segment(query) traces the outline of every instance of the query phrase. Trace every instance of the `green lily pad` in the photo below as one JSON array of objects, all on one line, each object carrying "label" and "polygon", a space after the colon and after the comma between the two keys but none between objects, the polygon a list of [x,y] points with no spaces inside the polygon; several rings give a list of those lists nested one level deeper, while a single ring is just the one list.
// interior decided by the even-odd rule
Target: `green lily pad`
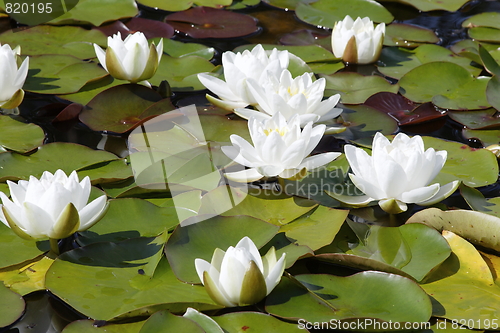
[{"label": "green lily pad", "polygon": [[325,76],[327,75],[322,75],[326,80],[326,85],[325,96],[330,96],[339,93],[343,104],[360,104],[362,103],[371,96],[382,91],[387,92],[397,93],[399,89],[399,84],[393,84],[378,75],[366,76],[353,72],[343,72]]},{"label": "green lily pad", "polygon": [[152,78],[148,80],[151,84],[158,86],[163,80],[167,80],[173,91],[189,91],[202,90],[206,89],[197,78],[198,73],[214,71],[215,66],[206,59],[196,55],[187,55],[179,58],[175,57],[171,57],[167,55],[163,55],[159,66],[156,73]]},{"label": "green lily pad", "polygon": [[500,127],[500,116],[496,109],[490,108],[485,110],[471,111],[459,112],[453,111],[447,112],[448,116],[457,122],[465,126],[470,129],[491,129]]},{"label": "green lily pad", "polygon": [[[316,203],[303,199],[291,197],[287,198],[265,199],[251,195],[247,195],[242,201],[231,209],[222,213],[221,216],[230,216],[245,215],[260,219],[269,223],[279,226],[287,224],[312,210],[316,207]],[[212,199],[212,202],[217,202],[217,200]]]},{"label": "green lily pad", "polygon": [[464,68],[456,64],[448,62],[431,62],[419,66],[411,70],[402,77],[399,82],[405,97],[415,102],[422,103],[430,101],[437,95],[442,95],[468,84],[474,80],[473,76]]},{"label": "green lily pad", "polygon": [[205,314],[202,313],[192,308],[188,308],[183,316],[183,317],[191,319],[193,321],[203,328],[206,333],[224,333],[224,332],[221,327],[217,324],[218,323]]},{"label": "green lily pad", "polygon": [[80,320],[69,323],[64,329],[63,332],[66,333],[139,333],[139,332],[145,321],[141,321],[129,323],[122,324],[108,323],[103,326],[98,326],[94,325],[95,321],[91,320]]},{"label": "green lily pad", "polygon": [[458,110],[481,109],[487,109],[491,106],[487,99],[486,88],[490,81],[490,77],[481,76],[466,83],[455,89],[450,90],[440,95],[437,95],[432,98],[432,102],[438,107],[446,109]]},{"label": "green lily pad", "polygon": [[458,187],[462,196],[472,210],[477,211],[498,217],[500,218],[500,197],[490,198],[492,199],[486,199],[480,191],[462,184]]},{"label": "green lily pad", "polygon": [[481,41],[496,43],[500,43],[500,29],[493,28],[489,27],[485,27],[479,26],[481,27],[476,27],[468,29],[468,34],[470,38]]},{"label": "green lily pad", "polygon": [[219,308],[209,297],[203,287],[180,282],[175,276],[162,252],[166,235],[155,238],[135,238],[116,243],[96,243],[64,253],[53,263],[46,276],[46,286],[53,293],[64,300],[79,312],[93,319],[106,320],[151,314],[156,311],[165,309],[174,312],[184,312],[188,306],[204,310]]},{"label": "green lily pad", "polygon": [[496,285],[490,269],[479,252],[468,242],[450,231],[446,231],[442,234],[448,241],[453,253],[429,278],[427,283],[420,285],[434,300],[438,305],[433,315],[438,317],[442,317],[462,323],[466,327],[478,329],[491,328],[490,323],[500,321],[500,314],[493,304],[500,304],[500,287]]},{"label": "green lily pad", "polygon": [[102,78],[92,81],[91,81],[84,85],[78,92],[70,94],[59,95],[58,97],[78,104],[85,105],[90,102],[93,98],[103,91],[112,87],[130,83],[127,81],[114,79],[111,75],[107,75]]},{"label": "green lily pad", "polygon": [[350,105],[349,109],[345,109],[341,115],[343,121],[342,125],[348,128],[345,131],[334,136],[360,144],[371,145],[373,137],[378,131],[386,135],[396,132],[397,126],[397,122],[391,117],[385,113],[370,107],[363,105]]},{"label": "green lily pad", "polygon": [[500,13],[496,12],[484,12],[472,16],[462,22],[462,27],[469,28],[477,27],[479,26],[496,28],[500,29]]},{"label": "green lily pad", "polygon": [[127,163],[125,159],[118,159],[120,160],[115,160],[101,164],[93,165],[89,167],[81,169],[78,172],[79,178],[81,179],[87,176],[90,178],[92,185],[102,184],[107,183],[121,181],[133,177],[132,169]]},{"label": "green lily pad", "polygon": [[[163,38],[163,52],[172,57],[197,56],[209,60],[213,58],[215,50],[213,47],[208,47],[202,44],[192,43],[185,43],[171,39]],[[155,45],[158,45],[156,41],[155,39]]]},{"label": "green lily pad", "polygon": [[174,315],[167,311],[163,310],[164,311],[159,311],[154,314],[145,322],[140,331],[140,333],[167,333],[171,332],[188,333],[205,333],[205,331],[197,324],[192,320],[189,319],[182,316],[178,316]]},{"label": "green lily pad", "polygon": [[245,236],[251,238],[258,248],[266,244],[278,231],[278,227],[260,220],[251,217],[245,216],[224,217],[216,216],[204,221],[181,227],[180,226],[175,229],[166,245],[165,252],[177,277],[181,280],[190,283],[200,283],[199,278],[196,272],[194,262],[195,258],[201,258],[210,262],[215,249],[219,248],[225,251],[230,246],[234,246]]},{"label": "green lily pad", "polygon": [[162,107],[151,112],[147,110],[156,103],[161,101],[162,97],[154,90],[138,84],[127,84],[113,87],[101,92],[88,103],[80,114],[79,119],[85,124],[95,131],[109,131],[118,133],[122,133],[134,128],[141,122],[150,117],[174,109],[169,100],[160,102]]},{"label": "green lily pad", "polygon": [[46,54],[63,54],[72,55],[81,59],[95,58],[95,51],[92,42],[102,46],[106,44],[106,36],[98,30],[87,30],[79,27],[69,26],[64,26],[60,27],[45,25],[40,25],[29,29],[15,32],[9,31],[0,34],[0,44],[20,45],[22,49],[22,54],[32,56]]},{"label": "green lily pad", "polygon": [[253,17],[244,14],[208,7],[201,6],[168,15],[165,19],[167,23],[173,26],[176,30],[185,34],[190,37],[198,39],[203,38],[231,38],[249,35],[258,31],[257,22]]},{"label": "green lily pad", "polygon": [[490,145],[497,144],[499,143],[500,134],[500,130],[479,130],[463,129],[462,134],[465,138],[469,139],[476,138],[480,139],[484,147],[486,147]]},{"label": "green lily pad", "polygon": [[413,6],[421,11],[425,11],[444,10],[454,12],[461,8],[461,7],[470,0],[444,0],[437,2],[438,1],[418,0],[399,0],[396,2],[399,2]]},{"label": "green lily pad", "polygon": [[50,246],[48,241],[39,241],[37,242],[23,239],[18,236],[8,227],[1,223],[0,224],[0,253],[9,253],[9,255],[4,255],[0,257],[0,268],[2,268],[18,264],[37,257],[49,250]]},{"label": "green lily pad", "polygon": [[300,2],[296,7],[296,14],[299,19],[305,22],[316,26],[320,26],[329,28],[333,28],[336,22],[344,19],[347,14],[354,18],[359,17],[369,17],[372,21],[390,23],[394,18],[392,14],[380,4],[376,1],[358,0],[320,0],[312,3]]},{"label": "green lily pad", "polygon": [[487,100],[496,110],[500,110],[500,98],[498,94],[498,92],[500,88],[500,76],[495,75],[489,81],[486,88],[486,94]]},{"label": "green lily pad", "polygon": [[0,270],[0,280],[2,280],[4,285],[8,287],[12,290],[22,295],[26,295],[33,292],[38,291],[45,290],[45,276],[47,271],[50,267],[54,260],[54,259],[41,255],[32,260],[8,267]]},{"label": "green lily pad", "polygon": [[[355,247],[345,253],[381,262],[387,264],[403,271],[418,281],[420,281],[433,269],[447,258],[451,252],[447,243],[443,237],[433,229],[421,224],[412,224],[411,228],[404,225],[397,228],[389,227],[371,226],[369,235]],[[369,262],[365,260],[364,264],[370,267]],[[342,262],[336,261],[342,265]]]},{"label": "green lily pad", "polygon": [[[311,323],[334,320],[334,323],[340,324],[337,320],[357,318],[371,318],[395,322],[424,322],[430,318],[432,309],[429,297],[415,282],[402,276],[373,271],[367,271],[344,277],[322,274],[307,274],[295,276],[296,281],[286,277],[282,278],[280,283],[266,299],[266,311],[275,316],[288,319],[300,319]],[[342,326],[329,328],[342,328]]]},{"label": "green lily pad", "polygon": [[280,232],[285,232],[287,238],[293,242],[300,245],[305,245],[309,247],[313,250],[316,250],[331,243],[340,229],[346,218],[349,211],[347,210],[339,210],[323,206],[319,206],[312,212],[310,212],[288,224],[280,228]]},{"label": "green lily pad", "polygon": [[384,45],[389,46],[411,47],[415,47],[422,43],[436,43],[440,40],[436,35],[433,30],[409,24],[399,23],[392,23],[386,27],[386,31],[384,39]]},{"label": "green lily pad", "polygon": [[422,222],[429,225],[439,230],[446,230],[451,231],[471,241],[472,243],[499,251],[500,249],[500,241],[498,234],[500,231],[500,218],[480,212],[465,210],[442,211],[436,208],[430,208],[419,212],[412,216],[406,223]]},{"label": "green lily pad", "polygon": [[8,326],[13,323],[19,318],[21,317],[25,309],[25,303],[22,296],[10,290],[1,283],[0,284],[0,307],[2,310],[0,313],[0,327],[4,327]]},{"label": "green lily pad", "polygon": [[423,137],[424,143],[426,148],[431,147],[437,150],[446,150],[448,153],[447,160],[442,170],[431,183],[438,182],[442,185],[444,185],[455,180],[459,180],[466,185],[472,187],[478,187],[496,183],[498,174],[498,166],[495,155],[485,149],[475,149],[463,144],[430,137]]},{"label": "green lily pad", "polygon": [[498,76],[500,75],[500,66],[493,56],[493,54],[498,54],[498,50],[494,50],[494,51],[490,53],[487,48],[479,44],[478,47],[478,53],[485,68],[490,74]]},{"label": "green lily pad", "polygon": [[268,314],[257,312],[252,312],[247,311],[243,312],[237,312],[229,313],[219,316],[212,317],[224,330],[226,332],[241,332],[250,331],[271,333],[294,332],[303,332],[296,323],[291,323],[282,321]]},{"label": "green lily pad", "polygon": [[229,10],[237,10],[244,9],[246,8],[255,6],[259,4],[261,0],[233,0],[233,3],[229,6],[226,8]]},{"label": "green lily pad", "polygon": [[80,90],[87,82],[102,78],[108,74],[105,70],[96,64],[83,61],[75,57],[67,55],[41,55],[39,56],[30,56],[30,68],[23,90],[44,94],[61,94],[74,93]]},{"label": "green lily pad", "polygon": [[[41,146],[36,152],[28,156],[23,155],[13,152],[0,154],[0,163],[3,167],[0,170],[0,180],[4,181],[8,179],[13,180],[23,179],[27,180],[31,174],[36,177],[40,177],[44,171],[55,172],[58,168],[69,174],[73,171],[96,164],[117,159],[115,155],[111,153],[103,151],[96,151],[81,145],[70,143],[57,142]],[[71,159],[66,158],[71,155]]]},{"label": "green lily pad", "polygon": [[264,2],[274,7],[275,7],[288,10],[295,10],[297,5],[301,3],[310,3],[316,1],[314,0],[263,0],[263,2]]},{"label": "green lily pad", "polygon": [[78,242],[81,246],[99,242],[117,242],[131,238],[144,237],[155,237],[164,232],[171,229],[178,224],[178,220],[175,209],[171,207],[158,207],[144,200],[136,198],[110,200],[108,209],[102,219],[88,230],[79,233]]},{"label": "green lily pad", "polygon": [[78,4],[79,0],[66,0],[59,2],[41,2],[32,0],[20,1],[14,0],[16,1],[1,1],[0,6],[2,12],[8,14],[11,19],[28,26],[34,26],[45,23],[62,15],[66,12],[71,10]]},{"label": "green lily pad", "polygon": [[166,2],[163,0],[140,0],[139,3],[143,5],[171,12],[182,11],[186,10],[192,7],[193,5],[220,8],[224,6],[228,6],[232,4],[233,0],[188,0],[170,1]]},{"label": "green lily pad", "polygon": [[2,134],[0,138],[0,146],[7,149],[22,153],[28,152],[42,145],[45,135],[43,129],[36,125],[31,123],[23,123],[15,120],[8,116],[1,115],[0,118],[0,131]]},{"label": "green lily pad", "polygon": [[[138,13],[137,5],[134,0],[79,0],[76,6],[62,15],[49,22],[52,24],[87,24],[89,23],[95,26],[99,26],[104,22],[117,20],[136,16]],[[99,11],[95,9],[99,7]]]},{"label": "green lily pad", "polygon": [[422,45],[413,50],[403,48],[389,47],[383,48],[378,63],[377,61],[378,70],[385,75],[393,78],[400,79],[411,70],[423,64],[431,62],[444,61],[454,63],[461,66],[471,73],[475,77],[479,75],[482,69],[471,65],[471,60],[468,58],[460,56],[441,46],[430,44]]}]

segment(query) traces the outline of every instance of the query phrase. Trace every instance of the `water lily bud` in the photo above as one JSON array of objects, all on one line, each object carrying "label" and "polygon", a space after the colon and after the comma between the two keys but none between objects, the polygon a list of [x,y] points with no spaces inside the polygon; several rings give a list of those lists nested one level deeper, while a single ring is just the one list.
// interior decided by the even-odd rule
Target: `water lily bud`
[{"label": "water lily bud", "polygon": [[218,248],[213,253],[211,263],[199,258],[195,259],[195,265],[197,273],[201,281],[204,285],[210,297],[217,303],[228,307],[243,306],[254,304],[258,302],[268,295],[279,282],[283,273],[285,265],[285,253],[277,260],[275,251],[273,246],[262,259],[257,248],[250,238],[244,237],[239,241],[235,247],[230,246],[226,252]]},{"label": "water lily bud", "polygon": [[123,41],[120,32],[108,38],[108,47],[105,52],[99,45],[94,44],[96,54],[101,64],[106,71],[116,79],[125,80],[136,83],[149,79],[155,74],[160,62],[163,51],[163,40],[160,40],[157,47],[153,42],[150,47],[146,38],[142,32],[138,32],[128,35]]},{"label": "water lily bud", "polygon": [[454,181],[443,186],[437,183],[429,185],[445,164],[447,156],[447,151],[435,151],[432,147],[425,150],[422,138],[418,135],[411,138],[400,132],[391,142],[379,132],[374,137],[371,157],[365,150],[349,145],[345,145],[345,154],[353,173],[348,175],[356,187],[366,194],[362,196],[349,196],[330,192],[326,192],[337,200],[351,205],[362,206],[378,199],[379,206],[385,211],[391,214],[396,214],[407,210],[407,203],[415,203],[421,205],[432,205],[444,199],[453,193],[459,185],[459,181]]},{"label": "water lily bud", "polygon": [[88,203],[91,187],[89,177],[85,177],[80,183],[75,170],[68,177],[62,170],[58,170],[53,174],[47,171],[43,173],[40,179],[31,176],[29,181],[21,180],[17,183],[7,181],[11,195],[12,201],[1,191],[0,198],[2,202],[0,206],[0,220],[22,238],[29,239],[42,239],[46,238],[57,239],[65,238],[77,231],[86,230],[96,223],[103,215],[107,206],[107,199],[104,195]]},{"label": "water lily bud", "polygon": [[493,144],[485,148],[489,150],[498,158],[500,158],[500,144]]},{"label": "water lily bud", "polygon": [[231,135],[230,139],[233,146],[223,146],[221,151],[236,162],[250,168],[241,171],[224,173],[228,179],[239,182],[251,182],[266,177],[277,177],[296,180],[298,175],[305,175],[305,170],[313,170],[326,164],[338,157],[340,153],[331,152],[308,156],[318,144],[323,136],[326,126],[322,124],[313,127],[310,120],[301,131],[300,116],[296,114],[287,122],[282,114],[278,112],[268,119],[261,119],[253,116],[249,119],[248,126],[254,146],[238,135]]},{"label": "water lily bud", "polygon": [[373,23],[368,17],[362,18],[359,17],[354,21],[348,14],[343,21],[336,22],[332,32],[332,49],[335,56],[342,59],[345,63],[362,64],[367,64],[372,63],[378,60],[382,49],[385,32],[385,24],[381,23],[375,28]]},{"label": "water lily bud", "polygon": [[26,79],[29,65],[29,59],[27,56],[18,69],[17,57],[20,53],[20,48],[18,45],[13,51],[8,43],[0,46],[0,105],[0,109],[14,109],[20,105],[24,97],[24,91],[21,89]]}]

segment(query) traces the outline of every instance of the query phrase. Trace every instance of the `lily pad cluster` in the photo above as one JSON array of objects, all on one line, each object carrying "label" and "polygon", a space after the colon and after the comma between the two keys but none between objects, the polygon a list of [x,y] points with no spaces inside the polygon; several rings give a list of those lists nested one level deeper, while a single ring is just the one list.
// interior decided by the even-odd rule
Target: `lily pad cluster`
[{"label": "lily pad cluster", "polygon": [[[20,238],[8,227],[0,222],[0,327],[14,330],[22,325],[27,300],[39,293],[65,304],[73,319],[58,328],[63,333],[96,332],[302,332],[323,328],[350,329],[357,320],[397,324],[396,331],[424,322],[415,331],[473,330],[497,330],[500,326],[500,240],[500,195],[498,191],[498,158],[484,147],[500,143],[499,98],[500,62],[498,13],[488,12],[470,17],[462,23],[468,37],[449,47],[440,46],[440,36],[428,28],[394,21],[398,13],[388,3],[364,0],[262,0],[232,0],[160,1],[107,1],[81,0],[70,10],[46,24],[0,33],[0,44],[21,45],[21,59],[29,55],[30,65],[19,115],[0,115],[0,190],[9,196],[8,184],[58,170],[89,177],[93,186],[91,199],[106,195],[110,206],[99,223],[60,242],[61,255],[51,253],[49,240],[30,241]],[[209,103],[197,74],[204,73],[223,78],[220,55],[224,51],[243,52],[260,43],[259,38],[265,39],[264,49],[286,50],[304,61],[289,70],[295,77],[307,71],[326,80],[325,96],[340,94],[343,113],[326,124],[345,127],[345,132],[324,136],[314,153],[336,152],[341,155],[320,171],[305,173],[300,180],[264,179],[248,184],[232,184],[223,174],[237,169],[221,148],[230,144],[232,134],[250,140],[247,120]],[[479,138],[476,149],[460,142],[424,136],[424,147],[447,152],[446,163],[431,184],[462,183],[454,195],[425,209],[413,204],[398,216],[385,213],[373,202],[363,207],[348,206],[326,192],[358,197],[362,195],[349,178],[350,167],[342,148],[345,143],[357,144],[370,154],[372,141],[377,131],[387,136],[403,130],[411,134],[442,127],[443,123],[459,125],[464,138]],[[285,271],[278,285],[261,301],[254,305],[226,308],[210,298],[196,271],[195,258],[210,261],[216,249],[226,250],[248,236],[264,256],[273,246],[279,259],[285,253]],[[150,87],[114,79],[99,65],[92,43],[106,49],[106,38],[119,31],[124,36],[140,30],[157,46],[161,38],[164,51]],[[377,63],[363,66],[346,65],[332,54],[329,30],[347,15],[365,17],[387,24],[384,47]],[[69,135],[66,143],[52,138],[59,125],[86,129],[90,133],[128,143],[119,155],[102,144],[80,145]],[[260,9],[281,14],[284,7],[305,24],[271,41],[264,35],[268,30],[258,18]],[[427,1],[398,1],[396,5],[420,11],[457,11],[468,2],[463,0]],[[186,123],[175,109],[196,103],[196,123]],[[159,20],[143,18],[148,10],[161,15]]]}]

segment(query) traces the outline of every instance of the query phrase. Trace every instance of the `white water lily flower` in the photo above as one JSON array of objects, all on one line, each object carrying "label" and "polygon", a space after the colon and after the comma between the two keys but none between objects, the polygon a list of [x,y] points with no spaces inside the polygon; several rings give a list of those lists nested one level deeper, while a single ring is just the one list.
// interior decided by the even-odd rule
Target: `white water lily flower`
[{"label": "white water lily flower", "polygon": [[29,239],[41,239],[45,238],[58,239],[66,238],[75,232],[86,230],[96,223],[104,213],[107,206],[106,196],[104,195],[88,203],[91,187],[90,180],[87,175],[80,183],[76,171],[72,172],[69,177],[60,169],[53,174],[45,170],[40,179],[30,175],[29,181],[21,180],[17,183],[7,181],[11,193],[12,201],[2,192],[0,192],[2,203],[0,211],[0,220],[22,238]]},{"label": "white water lily flower", "polygon": [[373,22],[367,17],[361,18],[359,17],[354,21],[348,14],[343,21],[336,22],[332,32],[332,47],[334,55],[338,58],[342,58],[343,62],[357,64],[367,64],[372,63],[378,60],[382,49],[385,32],[385,23],[381,23],[375,28]]},{"label": "white water lily flower", "polygon": [[305,126],[308,122],[312,121],[313,123],[328,120],[339,116],[342,111],[340,108],[335,108],[340,98],[340,94],[334,95],[323,101],[324,92],[326,85],[326,80],[321,78],[313,82],[312,77],[313,73],[306,73],[293,79],[289,70],[283,70],[280,76],[269,75],[265,81],[260,83],[255,80],[250,78],[247,80],[248,90],[257,103],[256,107],[260,112],[248,109],[235,108],[235,113],[244,118],[248,119],[253,116],[265,119],[279,112],[289,121],[293,116],[298,115],[300,119],[301,126]]},{"label": "white water lily flower", "polygon": [[220,99],[215,98],[207,94],[207,99],[214,104],[228,110],[232,110],[236,108],[242,108],[256,103],[254,98],[249,94],[246,82],[249,77],[259,82],[266,78],[269,72],[279,76],[282,71],[288,67],[291,54],[286,51],[278,51],[276,48],[269,52],[264,49],[261,44],[257,44],[251,51],[247,50],[240,53],[224,52],[222,56],[222,64],[224,72],[225,81],[222,80],[205,73],[198,74],[198,78],[205,87],[220,97]]},{"label": "white water lily flower", "polygon": [[120,32],[108,38],[108,47],[105,52],[99,45],[94,44],[94,48],[99,61],[105,70],[116,79],[125,80],[135,83],[147,80],[155,74],[160,63],[163,52],[163,40],[161,40],[156,47],[153,42],[150,47],[145,36],[142,32],[138,32],[128,35],[123,41]]},{"label": "white water lily flower", "polygon": [[251,182],[266,177],[296,178],[304,175],[307,170],[311,170],[327,164],[338,157],[341,153],[329,152],[307,157],[319,143],[325,131],[326,125],[318,125],[313,128],[311,122],[307,123],[301,132],[299,116],[294,116],[288,123],[281,113],[276,113],[269,119],[262,120],[253,117],[249,119],[248,125],[253,146],[249,142],[237,135],[231,135],[230,139],[233,146],[226,146],[222,147],[223,152],[234,161],[250,168],[241,171],[225,173],[228,179],[240,182]]},{"label": "white water lily flower", "polygon": [[408,203],[415,203],[421,205],[429,205],[439,202],[453,193],[459,185],[459,180],[442,186],[437,183],[429,185],[445,164],[447,156],[447,151],[435,151],[432,147],[425,150],[422,138],[418,135],[411,138],[401,132],[391,142],[379,132],[374,137],[371,157],[362,149],[349,145],[345,145],[345,153],[348,161],[354,173],[349,175],[353,183],[367,195],[358,197],[333,196],[341,201],[352,204],[362,205],[374,200],[379,200],[380,207],[389,213],[394,214],[406,211]]},{"label": "white water lily flower", "polygon": [[28,73],[29,63],[29,59],[27,56],[18,69],[17,63],[17,57],[20,53],[20,49],[18,45],[13,51],[8,43],[0,46],[0,108],[7,109],[13,109],[20,105],[24,97],[24,92],[22,89]]},{"label": "white water lily flower", "polygon": [[274,246],[269,250],[265,256],[261,258],[260,254],[256,246],[249,237],[244,237],[239,241],[235,247],[230,246],[226,252],[218,248],[214,252],[210,263],[202,259],[195,259],[195,265],[198,276],[205,287],[210,297],[216,302],[227,307],[243,306],[257,303],[269,294],[279,282],[283,273],[285,266],[285,253],[277,260]]}]

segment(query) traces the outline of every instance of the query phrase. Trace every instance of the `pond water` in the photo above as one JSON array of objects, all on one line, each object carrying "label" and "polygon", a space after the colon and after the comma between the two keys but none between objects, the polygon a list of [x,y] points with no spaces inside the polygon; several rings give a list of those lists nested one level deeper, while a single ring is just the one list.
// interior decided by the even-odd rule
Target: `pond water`
[{"label": "pond water", "polygon": [[[12,117],[23,122],[39,125],[44,131],[44,144],[59,142],[77,143],[95,149],[107,150],[122,158],[128,155],[127,141],[130,131],[117,132],[105,130],[93,130],[74,116],[69,116],[67,121],[53,121],[71,102],[65,99],[64,94],[43,94],[27,91],[23,104],[19,107],[20,115]],[[299,46],[309,44],[309,36],[314,36],[318,44],[327,48],[331,29],[314,27],[297,19],[292,10],[284,10],[261,3],[260,5],[237,11],[258,18],[259,31],[249,36],[224,39],[189,38],[178,31],[172,39],[186,43],[198,43],[215,49],[215,55],[210,61],[215,65],[220,65],[222,53],[249,44],[271,44],[294,43]],[[399,2],[381,2],[394,16],[394,23],[405,23],[429,29],[435,32],[439,40],[436,44],[448,48],[463,40],[468,38],[468,29],[462,26],[462,22],[476,14],[487,12],[500,12],[500,3],[496,1],[479,0],[466,3],[460,10],[453,12],[441,10],[425,12]],[[27,305],[26,312],[22,318],[12,325],[0,331],[12,333],[18,332],[60,333],[68,323],[88,317],[74,310],[50,292],[38,291],[25,297]],[[488,134],[465,128],[463,119],[456,115],[459,111],[451,111],[452,116],[433,116],[424,122],[412,121],[395,128],[411,135],[417,134],[450,140],[462,143],[474,148],[482,148],[495,141],[500,142],[500,131],[497,123]],[[174,86],[171,100],[174,106],[179,107],[195,104],[200,108],[210,109],[210,103],[205,99],[206,90],[186,91]],[[390,59],[391,55],[383,54],[379,64],[361,66],[349,65],[338,72],[383,76],[378,69],[384,67],[384,59]],[[339,136],[325,136],[314,152],[335,151],[342,152],[342,147],[353,137]],[[161,21],[171,13],[139,5],[140,10],[138,17]],[[476,188],[487,198],[500,197],[500,181]],[[460,194],[456,193],[445,201],[444,205],[466,209],[470,209],[466,202]],[[330,264],[308,262],[308,270],[319,273],[330,270]],[[415,207],[399,217],[402,222],[423,207]],[[370,222],[369,215],[349,215],[357,221]],[[64,240],[67,249],[78,246],[73,238]],[[361,103],[343,103],[342,108],[360,110],[353,105]],[[13,21],[6,22],[4,17],[2,23],[5,30],[15,24]],[[343,273],[339,267],[337,275],[347,275],[360,270],[354,269]],[[473,64],[482,74],[488,74],[481,64]],[[433,111],[443,114],[451,110],[436,107]],[[367,144],[362,136],[354,137],[356,143]],[[488,121],[499,116],[497,111],[488,116]],[[386,79],[395,84],[398,80],[388,75]],[[331,87],[331,95],[337,90]],[[235,114],[227,117],[235,119]]]}]

